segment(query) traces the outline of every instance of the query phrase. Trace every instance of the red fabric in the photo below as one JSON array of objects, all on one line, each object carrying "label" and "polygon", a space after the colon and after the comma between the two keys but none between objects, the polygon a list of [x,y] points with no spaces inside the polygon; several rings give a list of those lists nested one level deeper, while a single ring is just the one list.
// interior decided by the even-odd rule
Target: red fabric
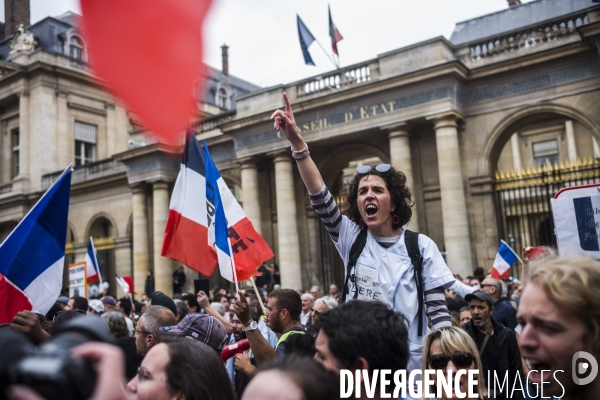
[{"label": "red fabric", "polygon": [[[229,229],[231,243],[236,269],[238,281],[243,281],[248,279],[252,276],[259,276],[257,269],[263,262],[275,256],[264,239],[254,229],[247,217],[239,221]],[[216,261],[216,253],[213,249],[215,259]]]},{"label": "red fabric", "polygon": [[137,294],[137,293],[133,291],[134,287],[133,282],[133,277],[131,276],[123,276],[122,278],[129,286],[129,293],[133,294]]},{"label": "red fabric", "polygon": [[210,4],[209,0],[81,0],[84,29],[88,43],[90,60],[93,71],[100,78],[124,101],[129,110],[133,112],[159,141],[172,145],[181,145],[184,132],[197,108],[194,95],[202,69],[202,24]]},{"label": "red fabric", "polygon": [[499,279],[504,279],[509,277],[510,275],[510,269],[507,269],[501,276],[499,273],[497,269],[493,268],[492,269],[490,274],[492,278]]},{"label": "red fabric", "polygon": [[8,282],[4,276],[0,273],[0,306],[0,323],[10,323],[16,314],[21,311],[25,310],[32,311],[32,305],[24,294]]},{"label": "red fabric", "polygon": [[213,256],[208,250],[208,229],[205,227],[183,216],[177,211],[170,209],[165,231],[161,255],[176,260],[189,267],[206,276],[210,276],[216,265],[216,256]]},{"label": "red fabric", "polygon": [[[218,263],[216,251],[208,246],[208,229],[201,225],[183,216],[176,211],[170,210],[166,226],[161,255],[176,260],[206,276],[210,276],[213,272]],[[266,241],[256,232],[248,219],[244,218],[230,228],[231,242],[238,281],[246,280],[253,276],[259,276],[257,269],[260,264],[274,256]]]}]

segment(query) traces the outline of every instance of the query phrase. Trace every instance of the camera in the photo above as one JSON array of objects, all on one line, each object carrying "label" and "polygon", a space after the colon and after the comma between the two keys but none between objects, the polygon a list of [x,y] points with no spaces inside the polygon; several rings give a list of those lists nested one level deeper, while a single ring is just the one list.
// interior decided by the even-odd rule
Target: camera
[{"label": "camera", "polygon": [[69,400],[89,399],[94,391],[96,380],[96,374],[92,367],[85,360],[71,356],[70,351],[73,347],[92,341],[112,342],[106,322],[101,318],[92,316],[88,317],[81,316],[69,321],[58,328],[53,338],[36,350],[27,339],[13,332],[8,333],[0,338],[0,348],[10,350],[3,350],[0,356],[0,388],[2,395],[10,384],[18,384],[30,387],[36,391],[46,400],[62,399]]}]

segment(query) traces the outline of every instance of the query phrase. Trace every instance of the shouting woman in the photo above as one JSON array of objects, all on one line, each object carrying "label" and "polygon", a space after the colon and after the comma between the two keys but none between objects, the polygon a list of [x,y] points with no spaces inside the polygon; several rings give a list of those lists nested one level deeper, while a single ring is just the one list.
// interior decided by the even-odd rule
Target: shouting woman
[{"label": "shouting woman", "polygon": [[373,166],[358,166],[356,175],[349,183],[346,190],[347,216],[342,215],[313,160],[296,124],[289,100],[284,92],[285,111],[277,110],[271,115],[276,131],[283,130],[291,146],[292,156],[296,161],[303,181],[309,193],[311,204],[325,225],[346,266],[343,301],[353,299],[378,300],[404,315],[408,322],[410,359],[407,370],[419,369],[423,352],[423,339],[429,330],[426,315],[432,328],[451,326],[451,321],[445,300],[444,290],[455,282],[435,243],[425,235],[405,231],[402,227],[408,223],[412,214],[412,201],[405,175],[388,164]]}]

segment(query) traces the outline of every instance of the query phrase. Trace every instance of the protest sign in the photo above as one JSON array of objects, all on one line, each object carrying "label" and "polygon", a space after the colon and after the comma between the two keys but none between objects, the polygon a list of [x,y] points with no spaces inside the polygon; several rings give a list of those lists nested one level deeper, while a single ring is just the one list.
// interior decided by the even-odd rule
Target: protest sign
[{"label": "protest sign", "polygon": [[551,201],[553,215],[559,255],[564,256],[580,254],[600,259],[600,194],[598,190],[599,184],[567,188],[559,191]]},{"label": "protest sign", "polygon": [[78,262],[80,263],[69,264],[69,297],[79,296],[87,298],[88,295],[87,290],[86,263],[87,262]]}]

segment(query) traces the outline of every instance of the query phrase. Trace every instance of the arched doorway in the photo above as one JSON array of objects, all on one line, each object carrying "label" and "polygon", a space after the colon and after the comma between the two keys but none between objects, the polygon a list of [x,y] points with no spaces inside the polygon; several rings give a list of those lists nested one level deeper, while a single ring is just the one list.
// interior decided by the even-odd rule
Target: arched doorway
[{"label": "arched doorway", "polygon": [[556,246],[550,200],[561,188],[572,186],[600,182],[600,167],[598,163],[600,152],[595,134],[585,117],[578,114],[571,110],[549,105],[546,109],[535,109],[531,112],[518,112],[511,123],[505,123],[504,132],[498,132],[495,148],[490,154],[490,161],[495,172],[495,183],[494,190],[499,237],[503,239],[519,253],[524,247],[545,245]]},{"label": "arched doorway", "polygon": [[116,225],[108,215],[101,214],[94,217],[91,221],[87,230],[87,234],[83,241],[86,243],[86,249],[90,237],[92,238],[97,252],[98,263],[99,263],[103,280],[109,283],[109,288],[108,293],[112,296],[116,296],[116,281],[115,276],[116,272],[115,249]]}]

